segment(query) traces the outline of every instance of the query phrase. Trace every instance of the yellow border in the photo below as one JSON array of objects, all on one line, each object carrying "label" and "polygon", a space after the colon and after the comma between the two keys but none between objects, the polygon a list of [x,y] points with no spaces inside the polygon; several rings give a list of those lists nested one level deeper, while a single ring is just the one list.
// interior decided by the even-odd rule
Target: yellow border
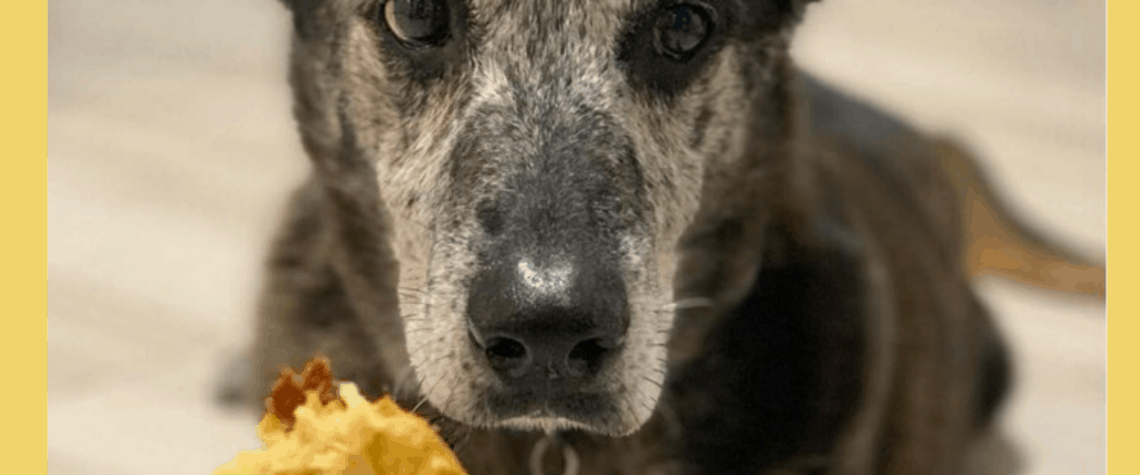
[{"label": "yellow border", "polygon": [[47,1],[5,2],[0,21],[0,57],[4,58],[2,97],[3,111],[0,116],[4,152],[0,157],[0,210],[4,243],[0,252],[0,300],[3,304],[3,342],[0,346],[6,390],[3,394],[7,408],[0,444],[5,459],[3,471],[7,473],[47,473],[47,366],[46,355],[47,333],[46,319],[47,191]]},{"label": "yellow border", "polygon": [[[13,473],[47,473],[46,384],[47,365],[46,350],[47,158],[47,2],[6,2],[4,15],[0,15],[0,45],[5,62],[2,118],[6,152],[0,162],[0,210],[3,214],[5,245],[0,295],[5,305],[5,342],[1,346],[6,380],[21,382],[14,392],[2,396],[17,410],[9,412],[1,441],[6,456],[5,471]],[[1133,21],[1140,18],[1136,1],[1114,0],[1108,4],[1108,214],[1108,250],[1109,378],[1108,465],[1110,474],[1140,473],[1135,427],[1140,423],[1139,394],[1135,371],[1140,353],[1135,340],[1140,309],[1134,294],[1138,279],[1133,271],[1140,253],[1140,226],[1137,222],[1137,170],[1140,153],[1137,111],[1140,107],[1139,76],[1134,58],[1140,37]],[[43,387],[45,398],[28,398]]]},{"label": "yellow border", "polygon": [[1140,228],[1136,219],[1138,193],[1137,174],[1139,156],[1137,121],[1140,95],[1136,86],[1140,81],[1135,58],[1139,35],[1133,20],[1140,18],[1136,1],[1114,0],[1108,4],[1108,209],[1108,326],[1108,466],[1110,474],[1140,474],[1140,460],[1137,456],[1136,426],[1140,421],[1137,401],[1140,401],[1136,373],[1139,344],[1131,338],[1136,337],[1138,308],[1135,289],[1139,280],[1134,271],[1139,256]]}]

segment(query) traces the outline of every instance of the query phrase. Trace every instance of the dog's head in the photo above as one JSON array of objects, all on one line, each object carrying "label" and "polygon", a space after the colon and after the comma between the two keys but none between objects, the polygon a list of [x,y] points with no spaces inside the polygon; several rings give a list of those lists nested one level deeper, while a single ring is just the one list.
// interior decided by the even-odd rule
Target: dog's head
[{"label": "dog's head", "polygon": [[292,74],[305,146],[328,182],[365,170],[377,186],[379,208],[392,230],[385,237],[399,264],[400,307],[408,357],[424,397],[446,416],[478,427],[575,428],[609,434],[627,434],[639,428],[653,412],[665,378],[666,346],[677,308],[695,301],[677,300],[675,273],[685,251],[678,243],[686,229],[721,203],[753,194],[730,185],[756,164],[745,164],[784,134],[787,124],[765,118],[783,112],[772,98],[782,85],[788,35],[808,0],[288,0],[296,25]]}]

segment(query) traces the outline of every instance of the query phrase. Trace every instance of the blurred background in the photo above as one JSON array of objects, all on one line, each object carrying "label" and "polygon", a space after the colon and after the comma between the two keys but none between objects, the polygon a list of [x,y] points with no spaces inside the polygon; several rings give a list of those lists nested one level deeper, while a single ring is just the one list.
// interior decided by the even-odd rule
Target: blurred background
[{"label": "blurred background", "polygon": [[[249,340],[261,262],[287,192],[301,180],[308,166],[294,129],[284,71],[290,22],[284,7],[274,0],[52,0],[49,4],[49,174],[48,461],[51,474],[206,474],[242,449],[258,448],[252,416],[227,412],[213,405],[212,391],[227,354]],[[1105,242],[1105,0],[826,0],[811,7],[793,49],[797,60],[807,69],[912,121],[926,131],[956,135],[984,158],[998,189],[1030,222],[1087,255],[1103,259]],[[1105,306],[1096,299],[1029,288],[997,278],[984,278],[976,284],[1010,339],[1018,362],[1017,388],[1001,424],[1020,456],[1024,473],[1058,475],[1105,473]]]}]

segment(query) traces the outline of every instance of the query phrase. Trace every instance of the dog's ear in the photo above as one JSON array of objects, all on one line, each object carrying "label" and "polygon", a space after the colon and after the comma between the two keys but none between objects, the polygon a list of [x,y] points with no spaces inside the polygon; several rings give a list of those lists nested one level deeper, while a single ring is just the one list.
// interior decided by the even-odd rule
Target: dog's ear
[{"label": "dog's ear", "polygon": [[307,26],[312,21],[308,21],[315,13],[320,5],[325,2],[322,0],[278,0],[283,4],[291,11],[295,28],[298,35],[304,37],[306,32]]}]

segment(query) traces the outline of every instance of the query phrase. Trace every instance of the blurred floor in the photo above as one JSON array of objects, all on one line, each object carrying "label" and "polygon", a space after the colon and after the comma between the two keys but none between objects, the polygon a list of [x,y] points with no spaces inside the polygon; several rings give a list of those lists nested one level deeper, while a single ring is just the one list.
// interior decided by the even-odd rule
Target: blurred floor
[{"label": "blurred floor", "polygon": [[[284,73],[289,18],[273,0],[53,0],[49,5],[49,472],[53,474],[204,474],[245,448],[258,447],[249,416],[230,415],[212,406],[209,392],[225,352],[248,339],[261,258],[286,193],[301,179],[307,165],[294,131]],[[1090,255],[1103,256],[1105,242],[1104,1],[1060,0],[953,1],[827,0],[812,7],[794,49],[803,66],[899,113],[928,130],[955,133],[983,155],[1005,195],[1032,222]],[[994,278],[977,283],[1008,333],[1020,364],[1018,388],[1003,425],[1025,459],[1027,473],[1066,475],[1104,473],[1105,324],[1103,304],[1095,300],[1029,289]]]}]

